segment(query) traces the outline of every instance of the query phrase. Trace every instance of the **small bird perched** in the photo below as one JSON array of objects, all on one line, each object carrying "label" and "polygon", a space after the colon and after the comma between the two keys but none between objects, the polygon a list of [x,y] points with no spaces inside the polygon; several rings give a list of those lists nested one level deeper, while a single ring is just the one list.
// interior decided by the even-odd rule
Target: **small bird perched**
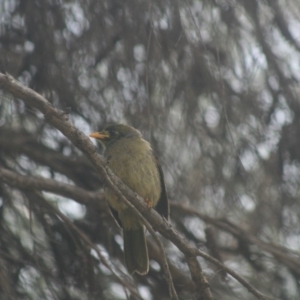
[{"label": "small bird perched", "polygon": [[[155,208],[164,218],[168,219],[169,212],[169,208],[166,190],[162,170],[158,162],[149,143],[143,139],[141,133],[131,126],[120,124],[115,124],[107,127],[102,131],[90,134],[90,137],[95,138],[106,147],[104,154],[108,165],[115,174],[131,189],[143,198],[149,207]],[[109,204],[111,211],[117,222],[123,228],[125,261],[129,274],[136,272],[142,275],[147,274],[149,269],[149,260],[144,227],[136,213],[121,200],[120,201],[111,189],[106,189],[105,194]]]}]

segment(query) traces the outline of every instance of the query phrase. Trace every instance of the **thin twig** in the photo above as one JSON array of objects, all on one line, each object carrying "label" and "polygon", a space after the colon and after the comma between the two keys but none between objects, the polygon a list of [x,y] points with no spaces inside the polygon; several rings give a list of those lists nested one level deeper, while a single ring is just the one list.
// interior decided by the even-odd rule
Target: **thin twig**
[{"label": "thin twig", "polygon": [[83,232],[66,216],[62,213],[55,207],[47,201],[44,199],[42,195],[38,197],[43,200],[43,205],[45,206],[64,222],[71,229],[78,235],[83,242],[96,252],[98,257],[105,267],[107,267],[122,285],[127,287],[130,291],[132,293],[140,299],[142,300],[141,296],[138,294],[136,290],[135,290],[119,276],[116,273],[113,269],[110,264],[106,259],[100,252],[97,246],[92,242],[91,241],[87,235]]}]

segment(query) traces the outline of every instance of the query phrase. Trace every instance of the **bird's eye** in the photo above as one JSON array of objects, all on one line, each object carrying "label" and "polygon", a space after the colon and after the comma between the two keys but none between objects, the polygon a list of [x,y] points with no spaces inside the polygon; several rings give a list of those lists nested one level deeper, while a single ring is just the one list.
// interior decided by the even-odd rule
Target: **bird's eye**
[{"label": "bird's eye", "polygon": [[117,136],[119,133],[116,131],[115,130],[111,130],[110,133],[111,136]]}]

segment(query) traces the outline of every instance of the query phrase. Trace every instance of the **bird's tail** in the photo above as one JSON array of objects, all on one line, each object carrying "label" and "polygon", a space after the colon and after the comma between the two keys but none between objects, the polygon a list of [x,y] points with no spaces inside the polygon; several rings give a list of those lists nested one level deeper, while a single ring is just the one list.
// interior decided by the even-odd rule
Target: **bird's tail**
[{"label": "bird's tail", "polygon": [[135,272],[139,273],[140,275],[144,275],[148,273],[149,267],[149,262],[147,246],[146,242],[144,226],[141,226],[136,229],[132,230],[128,230],[124,229],[123,231],[124,237],[124,250],[125,262],[129,273],[132,274]]}]

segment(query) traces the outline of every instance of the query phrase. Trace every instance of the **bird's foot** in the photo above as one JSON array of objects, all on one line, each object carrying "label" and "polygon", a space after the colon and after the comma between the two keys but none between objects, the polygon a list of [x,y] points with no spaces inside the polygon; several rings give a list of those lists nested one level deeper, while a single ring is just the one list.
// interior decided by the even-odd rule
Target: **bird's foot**
[{"label": "bird's foot", "polygon": [[153,207],[153,203],[150,199],[146,198],[145,200],[146,204],[149,209]]}]

